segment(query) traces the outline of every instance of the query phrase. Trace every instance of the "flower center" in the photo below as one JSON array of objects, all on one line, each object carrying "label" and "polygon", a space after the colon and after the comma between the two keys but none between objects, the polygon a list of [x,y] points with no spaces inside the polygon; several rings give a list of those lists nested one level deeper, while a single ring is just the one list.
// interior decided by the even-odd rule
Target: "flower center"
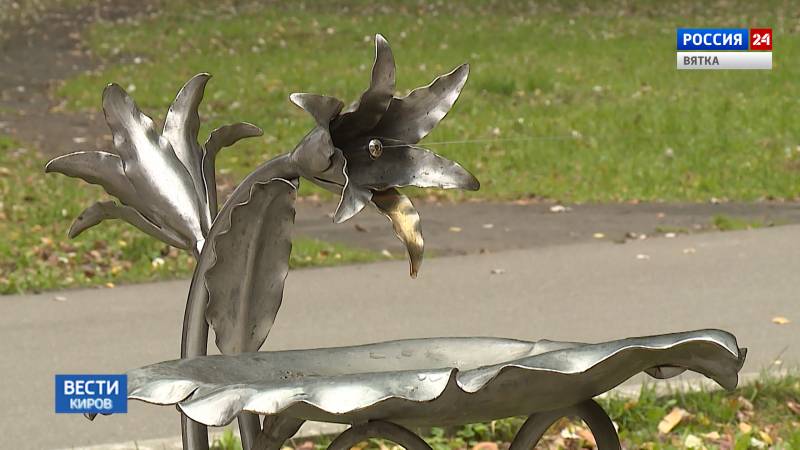
[{"label": "flower center", "polygon": [[368,144],[368,149],[370,156],[373,160],[381,156],[383,150],[383,146],[381,141],[377,139],[371,139]]}]

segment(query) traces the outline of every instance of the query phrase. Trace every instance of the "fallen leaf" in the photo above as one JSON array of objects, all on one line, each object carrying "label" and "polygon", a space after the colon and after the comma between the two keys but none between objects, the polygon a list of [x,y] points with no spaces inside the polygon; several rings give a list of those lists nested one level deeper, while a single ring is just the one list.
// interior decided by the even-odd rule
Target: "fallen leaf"
[{"label": "fallen leaf", "polygon": [[57,295],[53,297],[53,299],[54,301],[63,302],[67,301],[67,298],[63,296]]},{"label": "fallen leaf", "polygon": [[382,251],[381,249],[381,255],[388,258],[392,258],[392,254],[387,249],[383,249]]},{"label": "fallen leaf", "polygon": [[487,229],[492,229],[494,226],[495,225],[491,223],[487,223],[482,225],[482,228]]},{"label": "fallen leaf", "polygon": [[758,432],[760,439],[768,445],[772,445],[773,444],[773,440],[769,434],[764,431],[760,431]]},{"label": "fallen leaf", "polygon": [[688,434],[685,438],[684,443],[685,448],[692,449],[697,449],[703,447],[703,440],[697,436],[692,434]]},{"label": "fallen leaf", "polygon": [[560,432],[559,431],[559,436],[565,439],[569,439],[574,440],[580,439],[580,436],[576,433],[577,429],[576,431],[573,426],[569,425],[563,428],[562,428]]},{"label": "fallen leaf", "polygon": [[790,400],[786,402],[787,406],[794,414],[799,415],[800,415],[800,403],[797,402],[793,400]]},{"label": "fallen leaf", "polygon": [[683,419],[689,415],[687,411],[683,409],[678,407],[674,407],[667,415],[663,417],[658,426],[659,433],[663,434],[667,434],[679,424]]},{"label": "fallen leaf", "polygon": [[295,450],[313,450],[315,447],[313,441],[304,441],[303,443],[298,446],[297,446]]},{"label": "fallen leaf", "polygon": [[741,422],[738,424],[738,428],[742,433],[747,434],[752,432],[752,426],[749,424],[745,422]]},{"label": "fallen leaf", "polygon": [[554,205],[549,208],[550,212],[555,213],[560,213],[567,212],[571,210],[571,208],[563,206],[564,205]]},{"label": "fallen leaf", "polygon": [[684,248],[683,251],[684,254],[692,254],[696,253],[696,249],[692,247],[688,247],[690,248]]},{"label": "fallen leaf", "polygon": [[601,239],[605,237],[604,233],[598,232],[593,234],[593,238],[597,239]]},{"label": "fallen leaf", "polygon": [[747,410],[748,411],[752,411],[754,408],[753,404],[747,399],[741,396],[737,397],[737,403],[740,405],[741,409]]},{"label": "fallen leaf", "polygon": [[712,432],[705,433],[703,436],[704,438],[712,440],[718,440],[722,437],[720,435],[717,431],[710,431]]},{"label": "fallen leaf", "polygon": [[479,442],[473,446],[471,450],[498,450],[498,446],[497,443],[493,442]]},{"label": "fallen leaf", "polygon": [[503,274],[507,271],[505,269],[499,268],[494,268],[496,269],[491,269],[490,273],[493,275],[496,275]]},{"label": "fallen leaf", "polygon": [[772,323],[779,325],[783,325],[788,324],[792,321],[784,317],[780,316],[777,316],[772,318]]},{"label": "fallen leaf", "polygon": [[355,229],[360,232],[368,232],[369,230],[363,226],[359,224],[356,223],[354,226]]},{"label": "fallen leaf", "polygon": [[449,226],[449,231],[452,232],[461,232],[462,230],[462,228],[455,226],[451,226],[450,228]]},{"label": "fallen leaf", "polygon": [[650,258],[650,256],[646,254],[637,254],[636,257],[637,260],[649,260]]},{"label": "fallen leaf", "polygon": [[665,233],[664,236],[666,238],[675,238],[677,236],[676,233],[672,232],[667,232],[669,233]]},{"label": "fallen leaf", "polygon": [[581,427],[576,430],[576,434],[581,437],[580,438],[589,443],[591,447],[596,447],[597,445],[594,437],[591,432],[587,429]]}]

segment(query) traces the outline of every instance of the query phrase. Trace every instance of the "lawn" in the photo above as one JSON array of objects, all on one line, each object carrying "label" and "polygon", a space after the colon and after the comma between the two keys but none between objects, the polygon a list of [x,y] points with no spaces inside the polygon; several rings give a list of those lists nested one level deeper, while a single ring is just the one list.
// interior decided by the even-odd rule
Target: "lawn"
[{"label": "lawn", "polygon": [[[598,400],[618,426],[623,448],[659,450],[691,448],[745,450],[755,448],[769,448],[779,450],[791,450],[800,448],[800,377],[795,374],[780,377],[764,373],[757,381],[745,384],[732,392],[717,390],[673,390],[659,394],[652,385],[644,385],[637,396],[631,397],[612,393]],[[510,418],[486,423],[471,424],[452,429],[433,428],[422,433],[433,450],[491,450],[506,449],[525,418]],[[573,449],[592,448],[586,428],[582,423],[563,419],[552,426],[537,449]],[[325,450],[332,437],[321,437],[309,442],[293,439],[287,450]],[[232,450],[241,449],[238,439],[229,431],[216,440],[211,450]],[[387,450],[394,447],[392,443],[373,439],[354,448],[361,450]]]},{"label": "lawn", "polygon": [[[467,3],[346,0],[335,2],[295,2],[260,4],[245,1],[205,2],[188,8],[185,1],[168,2],[158,15],[128,22],[96,24],[83,38],[101,62],[101,68],[69,80],[54,91],[72,109],[97,111],[102,87],[111,80],[123,85],[147,111],[164,111],[178,88],[192,75],[203,70],[213,74],[201,112],[209,125],[245,119],[261,126],[266,134],[222,155],[221,168],[233,180],[238,180],[262,160],[292,148],[313,123],[287,101],[288,93],[300,91],[326,93],[352,102],[367,85],[374,51],[372,37],[378,31],[386,36],[395,52],[399,93],[404,93],[463,62],[471,63],[470,81],[450,115],[422,142],[471,169],[483,183],[480,193],[452,194],[455,198],[511,199],[536,196],[572,202],[677,201],[795,199],[800,191],[800,142],[796,134],[800,85],[800,45],[795,8],[787,2],[720,1],[698,4],[689,1],[633,3],[622,1],[582,2],[473,1]],[[675,66],[675,28],[680,26],[747,27],[771,26],[774,31],[774,69],[770,71],[676,71]],[[435,144],[463,140],[480,141],[460,144]]]},{"label": "lawn", "polygon": [[[193,259],[186,253],[161,243],[121,221],[107,221],[89,230],[74,240],[67,239],[67,231],[72,220],[87,206],[104,196],[100,188],[59,175],[45,175],[43,169],[47,159],[33,150],[23,147],[0,134],[0,236],[0,294],[7,294],[92,285],[112,287],[119,283],[146,281],[173,278],[190,275],[194,265]],[[290,262],[291,267],[300,267],[371,261],[382,257],[373,252],[315,240],[299,238],[295,239]]]}]

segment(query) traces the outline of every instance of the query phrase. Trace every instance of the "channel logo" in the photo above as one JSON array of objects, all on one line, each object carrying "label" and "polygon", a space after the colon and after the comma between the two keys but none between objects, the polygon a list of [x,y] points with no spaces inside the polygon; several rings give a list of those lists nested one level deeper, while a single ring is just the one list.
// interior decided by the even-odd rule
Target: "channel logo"
[{"label": "channel logo", "polygon": [[106,375],[66,374],[64,375],[55,375],[55,413],[107,414],[116,413],[127,413],[127,375],[122,374],[114,375]]},{"label": "channel logo", "polygon": [[720,70],[741,69],[770,70],[772,66],[773,33],[771,28],[736,28],[732,29],[716,28],[678,28],[676,33],[677,55],[677,70]]}]

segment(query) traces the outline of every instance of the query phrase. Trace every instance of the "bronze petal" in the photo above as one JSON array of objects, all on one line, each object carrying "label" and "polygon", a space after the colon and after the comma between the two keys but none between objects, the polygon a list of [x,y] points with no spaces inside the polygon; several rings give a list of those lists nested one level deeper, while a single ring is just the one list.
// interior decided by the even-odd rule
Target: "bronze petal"
[{"label": "bronze petal", "polygon": [[410,264],[410,274],[412,278],[416,278],[423,258],[424,244],[418,212],[409,198],[395,189],[373,192],[372,201],[381,213],[385,215],[392,223],[396,236],[405,246],[407,250]]}]

